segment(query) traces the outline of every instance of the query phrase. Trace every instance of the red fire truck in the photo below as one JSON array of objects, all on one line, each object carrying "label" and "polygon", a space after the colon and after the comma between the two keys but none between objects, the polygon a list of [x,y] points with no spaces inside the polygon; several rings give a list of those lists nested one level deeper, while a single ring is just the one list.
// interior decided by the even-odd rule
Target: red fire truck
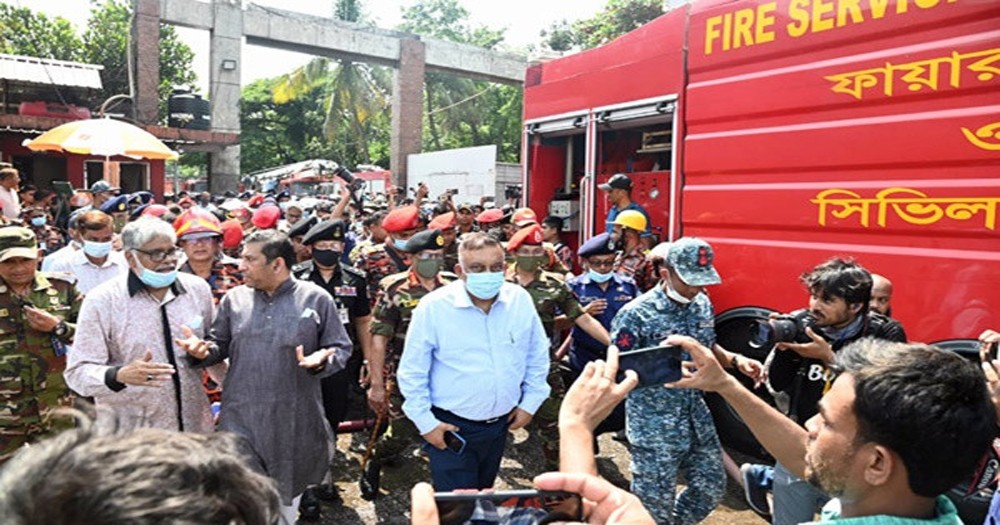
[{"label": "red fire truck", "polygon": [[603,230],[608,204],[596,185],[617,172],[629,173],[634,182],[633,198],[648,210],[661,241],[696,235],[712,243],[724,283],[711,289],[721,345],[762,358],[745,344],[753,319],[806,306],[808,298],[797,276],[833,255],[848,255],[894,282],[893,312],[912,339],[962,349],[984,329],[1000,327],[1000,87],[1000,2],[979,0],[705,0],[681,7],[604,46],[529,67],[524,91],[523,182],[526,203],[537,211],[579,218],[564,240],[577,243]]}]

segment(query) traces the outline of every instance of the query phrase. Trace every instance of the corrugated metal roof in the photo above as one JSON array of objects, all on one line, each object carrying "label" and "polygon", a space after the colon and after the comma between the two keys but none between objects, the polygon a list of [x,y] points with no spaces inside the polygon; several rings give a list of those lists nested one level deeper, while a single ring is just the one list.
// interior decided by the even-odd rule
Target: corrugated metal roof
[{"label": "corrugated metal roof", "polygon": [[96,89],[102,89],[100,73],[104,66],[73,62],[44,59],[14,55],[0,54],[0,79],[37,84]]}]

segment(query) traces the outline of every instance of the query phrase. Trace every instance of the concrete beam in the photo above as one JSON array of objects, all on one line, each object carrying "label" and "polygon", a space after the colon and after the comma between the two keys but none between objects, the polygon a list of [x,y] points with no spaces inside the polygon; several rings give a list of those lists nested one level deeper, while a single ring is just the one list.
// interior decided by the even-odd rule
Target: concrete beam
[{"label": "concrete beam", "polygon": [[184,27],[207,30],[211,30],[213,26],[213,3],[196,0],[163,0],[160,4],[160,17],[163,22]]},{"label": "concrete beam", "polygon": [[459,76],[500,83],[522,84],[528,63],[526,58],[513,55],[509,55],[471,45],[429,38],[420,37],[426,46],[426,56],[427,70],[453,74]]}]

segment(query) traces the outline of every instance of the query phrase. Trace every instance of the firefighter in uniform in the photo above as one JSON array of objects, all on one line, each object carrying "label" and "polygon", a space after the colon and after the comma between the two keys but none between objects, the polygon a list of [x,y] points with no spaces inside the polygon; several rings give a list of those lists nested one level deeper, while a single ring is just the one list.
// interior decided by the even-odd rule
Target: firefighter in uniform
[{"label": "firefighter in uniform", "polygon": [[576,297],[559,275],[542,269],[549,257],[543,245],[541,227],[535,223],[516,232],[507,245],[507,250],[514,255],[514,264],[506,279],[523,287],[532,298],[546,334],[550,340],[550,356],[552,360],[548,380],[551,390],[550,395],[534,416],[539,425],[546,465],[546,470],[558,470],[559,460],[558,413],[566,389],[559,370],[559,362],[562,357],[554,354],[559,345],[557,340],[559,333],[574,324],[605,346],[609,345],[609,335],[606,329],[593,317],[585,312]]},{"label": "firefighter in uniform", "polygon": [[[370,333],[371,311],[364,273],[341,262],[341,258],[345,248],[346,224],[342,219],[321,221],[311,228],[302,239],[302,243],[311,249],[311,260],[293,266],[292,272],[296,279],[313,282],[328,292],[333,298],[345,329],[354,345],[361,348],[361,352],[354,351],[345,369],[321,380],[325,415],[334,431],[345,417],[354,400],[363,405],[364,394],[357,382],[363,362],[370,353],[371,337]],[[319,517],[320,509],[317,498],[329,500],[335,498],[336,494],[330,486],[322,485],[318,489],[308,488],[303,495],[300,505],[300,512],[303,518],[314,519]]]},{"label": "firefighter in uniform", "polygon": [[358,261],[358,269],[362,270],[367,277],[368,289],[368,297],[373,307],[376,303],[381,279],[391,275],[405,271],[410,265],[408,255],[405,251],[406,242],[420,230],[419,209],[415,206],[405,206],[391,211],[384,219],[382,225],[387,233],[386,242],[365,248],[361,251]]},{"label": "firefighter in uniform", "polygon": [[72,405],[73,398],[63,376],[66,365],[66,352],[72,338],[82,298],[73,281],[59,274],[47,274],[37,271],[38,247],[35,236],[29,229],[21,227],[0,227],[0,463],[5,461],[24,445],[44,436],[53,426],[45,417],[52,408]]},{"label": "firefighter in uniform", "polygon": [[371,408],[377,412],[388,411],[388,430],[377,444],[364,474],[373,487],[377,487],[381,465],[384,461],[398,456],[408,446],[421,441],[420,432],[402,411],[403,399],[395,380],[395,372],[403,350],[407,330],[414,310],[421,299],[432,291],[457,279],[457,275],[442,269],[445,258],[445,242],[440,229],[422,231],[410,238],[405,247],[413,260],[410,270],[385,277],[380,284],[380,296],[374,312],[374,320],[372,324],[373,348],[369,364],[371,385],[368,395]]},{"label": "firefighter in uniform", "polygon": [[633,210],[626,210],[618,214],[614,220],[611,241],[615,250],[619,252],[614,267],[614,272],[632,278],[641,292],[645,292],[654,286],[658,280],[657,276],[652,275],[652,263],[648,261],[641,237],[648,226],[647,218],[641,212]]}]

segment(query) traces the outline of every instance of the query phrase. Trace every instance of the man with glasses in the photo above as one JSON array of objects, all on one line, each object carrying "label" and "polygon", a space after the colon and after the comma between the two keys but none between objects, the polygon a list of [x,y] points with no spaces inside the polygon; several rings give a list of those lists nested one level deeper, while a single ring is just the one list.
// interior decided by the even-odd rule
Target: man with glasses
[{"label": "man with glasses", "polygon": [[371,330],[373,343],[368,365],[370,384],[368,395],[369,404],[374,411],[381,413],[388,411],[389,429],[377,444],[364,473],[371,486],[377,487],[382,463],[398,456],[411,444],[419,442],[420,434],[402,412],[403,398],[396,382],[396,372],[414,310],[423,298],[436,289],[456,280],[457,276],[449,271],[445,264],[445,239],[441,230],[435,229],[416,234],[407,242],[406,251],[411,254],[414,263],[409,270],[383,279],[380,284],[380,297],[377,303]]},{"label": "man with glasses", "polygon": [[[504,280],[504,251],[497,240],[484,233],[472,233],[462,240],[459,250],[459,280],[435,290],[422,299],[413,313],[397,375],[400,391],[404,397],[403,410],[425,439],[434,487],[441,492],[463,488],[483,489],[492,487],[499,469],[508,431],[525,427],[548,395],[548,341],[530,295],[525,290]],[[446,431],[459,435],[450,437],[451,447],[446,444]]]},{"label": "man with glasses", "polygon": [[126,226],[122,232],[122,242],[130,271],[126,275],[101,284],[89,294],[82,307],[73,348],[70,352],[65,376],[68,385],[77,393],[95,398],[98,423],[117,424],[123,431],[140,427],[150,427],[193,432],[212,432],[214,426],[208,399],[203,390],[200,370],[192,366],[174,340],[193,334],[202,335],[213,320],[213,307],[210,288],[204,279],[175,270],[180,252],[175,246],[176,236],[170,224],[154,217],[144,217]]},{"label": "man with glasses", "polygon": [[[317,224],[304,235],[301,243],[311,251],[311,260],[293,266],[292,272],[296,279],[311,282],[326,290],[335,302],[339,315],[338,322],[343,326],[355,348],[361,352],[352,352],[351,358],[344,369],[322,380],[322,393],[325,416],[334,430],[344,420],[352,399],[358,399],[363,408],[364,392],[357,384],[363,362],[370,352],[371,340],[370,326],[372,318],[364,273],[341,262],[341,257],[345,249],[347,226],[343,220],[327,220]],[[319,517],[320,509],[317,498],[328,500],[335,498],[335,493],[329,485],[322,485],[318,490],[308,489],[303,494],[300,511],[303,518],[314,519]]]},{"label": "man with glasses", "polygon": [[559,361],[563,358],[556,353],[561,332],[573,325],[583,330],[606,348],[609,343],[608,330],[583,310],[577,298],[558,274],[543,270],[543,266],[549,261],[549,254],[544,245],[541,227],[536,223],[525,227],[515,233],[508,243],[507,250],[513,253],[515,262],[506,279],[524,288],[531,296],[549,343],[551,362],[547,380],[552,393],[536,414],[538,421],[547,470],[557,470],[559,463],[558,413],[566,388],[559,370]]},{"label": "man with glasses", "polygon": [[[581,246],[578,251],[579,258],[586,271],[568,280],[567,284],[584,307],[585,311],[596,319],[605,329],[610,331],[612,321],[617,314],[626,304],[641,295],[633,279],[613,271],[616,255],[609,245],[610,234],[603,233],[593,237]],[[569,347],[569,365],[573,379],[579,376],[589,362],[606,358],[608,345],[603,344],[578,327],[574,326]],[[624,430],[625,419],[624,404],[622,402],[612,413],[594,432],[595,436],[605,432]]]},{"label": "man with glasses", "polygon": [[130,270],[124,255],[120,252],[112,249],[114,237],[113,221],[110,215],[98,210],[92,210],[79,215],[75,220],[77,237],[83,245],[81,249],[69,252],[63,257],[57,257],[49,267],[49,271],[70,274],[76,277],[78,289],[87,295],[100,284],[124,275]]},{"label": "man with glasses", "polygon": [[223,234],[221,224],[216,216],[202,209],[192,208],[185,212],[175,221],[178,243],[185,253],[186,260],[179,269],[182,272],[196,275],[204,279],[212,287],[213,303],[217,305],[229,290],[243,284],[243,277],[239,269],[239,261],[223,254],[222,249]]}]

